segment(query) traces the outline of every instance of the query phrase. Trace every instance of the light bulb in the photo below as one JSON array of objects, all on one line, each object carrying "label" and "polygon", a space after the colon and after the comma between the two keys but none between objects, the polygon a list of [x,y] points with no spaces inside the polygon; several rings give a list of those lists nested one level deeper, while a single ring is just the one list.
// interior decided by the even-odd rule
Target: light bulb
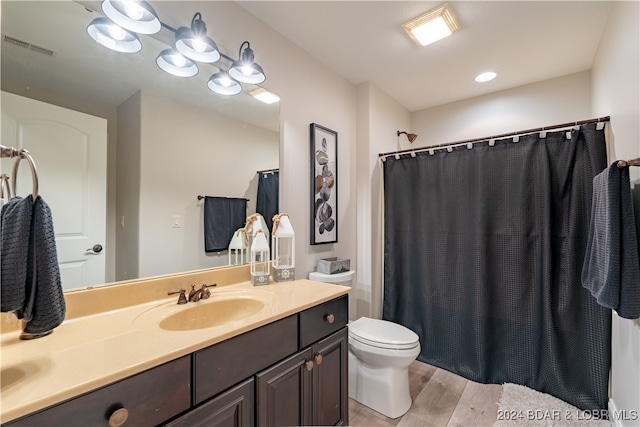
[{"label": "light bulb", "polygon": [[251,75],[253,70],[251,66],[249,65],[244,65],[241,69],[242,73],[247,76],[249,76]]},{"label": "light bulb", "polygon": [[193,42],[193,47],[196,51],[201,53],[205,51],[207,47],[207,44],[201,40],[199,39],[194,39]]},{"label": "light bulb", "polygon": [[182,54],[177,53],[173,55],[172,56],[172,60],[176,66],[181,67],[182,67],[186,64],[186,60]]},{"label": "light bulb", "polygon": [[131,19],[135,20],[139,20],[143,17],[144,13],[144,9],[140,6],[136,0],[124,0],[124,6],[125,12]]},{"label": "light bulb", "polygon": [[122,28],[114,24],[108,26],[108,31],[110,36],[115,40],[123,40],[126,36],[127,35],[126,31]]}]

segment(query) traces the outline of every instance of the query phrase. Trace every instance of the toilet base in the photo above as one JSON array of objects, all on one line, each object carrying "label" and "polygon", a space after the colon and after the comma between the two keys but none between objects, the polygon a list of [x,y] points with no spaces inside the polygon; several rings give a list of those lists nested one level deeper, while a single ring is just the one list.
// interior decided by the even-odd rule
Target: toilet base
[{"label": "toilet base", "polygon": [[390,418],[397,418],[403,415],[410,409],[412,402],[410,394],[408,368],[389,367],[385,368],[372,368],[360,362],[353,354],[349,351],[349,397],[370,408]]}]

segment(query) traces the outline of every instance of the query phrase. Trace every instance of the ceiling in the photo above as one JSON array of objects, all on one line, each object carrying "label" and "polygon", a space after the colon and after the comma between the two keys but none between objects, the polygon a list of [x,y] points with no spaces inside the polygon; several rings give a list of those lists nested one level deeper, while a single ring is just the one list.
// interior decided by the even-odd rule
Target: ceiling
[{"label": "ceiling", "polygon": [[[459,30],[449,37],[426,47],[418,47],[404,32],[402,24],[444,3],[428,1],[239,1],[241,6],[324,64],[354,84],[372,82],[411,112],[514,87],[591,69],[611,4],[607,1],[448,1],[457,19]],[[498,79],[482,84],[475,83],[474,78],[479,72],[490,70],[498,72]]]},{"label": "ceiling", "polygon": [[[448,1],[461,28],[451,36],[427,47],[419,47],[402,31],[401,24],[442,4],[430,1],[237,1],[240,6],[353,84],[372,82],[412,112],[488,93],[590,69],[604,28],[611,3],[607,1]],[[245,104],[223,98],[214,100],[208,90],[202,90],[211,72],[202,72],[194,78],[181,81],[158,71],[153,60],[166,41],[146,38],[142,53],[152,54],[153,58],[122,55],[100,49],[87,37],[78,37],[93,17],[85,8],[98,10],[100,1],[51,2],[2,1],[2,32],[56,51],[55,60],[31,54],[17,55],[19,48],[2,43],[2,84],[11,79],[23,85],[33,84],[65,86],[77,96],[109,99],[116,106],[140,87],[172,89],[201,106],[209,105],[227,112],[238,110],[247,116]],[[154,6],[163,17],[184,15],[185,2],[153,1]],[[486,70],[498,71],[498,79],[479,85],[472,80],[476,74]],[[132,77],[139,68],[147,76],[142,83]],[[255,119],[247,118],[248,123],[265,116],[260,110]],[[277,116],[278,107],[276,103],[269,114]],[[158,35],[171,38],[173,34],[163,31]],[[112,68],[105,67],[103,59],[109,59]],[[215,28],[209,28],[210,35],[216,39]],[[82,52],[80,57],[71,57],[73,51]],[[97,79],[105,84],[91,83]]]}]

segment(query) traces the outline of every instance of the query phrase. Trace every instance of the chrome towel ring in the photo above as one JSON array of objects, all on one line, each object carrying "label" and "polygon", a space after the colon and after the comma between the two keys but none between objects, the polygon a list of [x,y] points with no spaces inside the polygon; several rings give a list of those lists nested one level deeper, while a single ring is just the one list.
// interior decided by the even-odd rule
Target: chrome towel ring
[{"label": "chrome towel ring", "polygon": [[[25,149],[17,149],[12,147],[0,146],[0,157],[7,157],[11,158],[16,157],[13,167],[11,179],[11,185],[9,189],[9,194],[14,196],[17,195],[17,174],[20,163],[22,159],[26,159],[29,164],[31,170],[33,187],[32,194],[33,201],[35,201],[38,196],[38,177],[35,163],[29,151]],[[3,179],[2,185],[3,189],[5,184],[4,179],[8,179],[8,177]]]}]

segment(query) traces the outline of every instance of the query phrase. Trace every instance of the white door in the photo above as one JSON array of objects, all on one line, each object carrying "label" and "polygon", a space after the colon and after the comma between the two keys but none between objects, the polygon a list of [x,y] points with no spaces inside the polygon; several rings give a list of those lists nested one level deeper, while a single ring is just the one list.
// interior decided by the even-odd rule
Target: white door
[{"label": "white door", "polygon": [[[2,120],[1,141],[2,145],[28,149],[36,164],[39,181],[39,193],[52,211],[62,283],[64,290],[105,283],[105,250],[93,251],[95,244],[104,247],[106,239],[106,169],[107,147],[107,120],[9,93],[2,92],[0,101]],[[32,180],[28,161],[21,160],[17,180],[17,195],[24,197],[32,193]],[[11,174],[14,160],[4,158],[2,162],[2,173]]]}]

